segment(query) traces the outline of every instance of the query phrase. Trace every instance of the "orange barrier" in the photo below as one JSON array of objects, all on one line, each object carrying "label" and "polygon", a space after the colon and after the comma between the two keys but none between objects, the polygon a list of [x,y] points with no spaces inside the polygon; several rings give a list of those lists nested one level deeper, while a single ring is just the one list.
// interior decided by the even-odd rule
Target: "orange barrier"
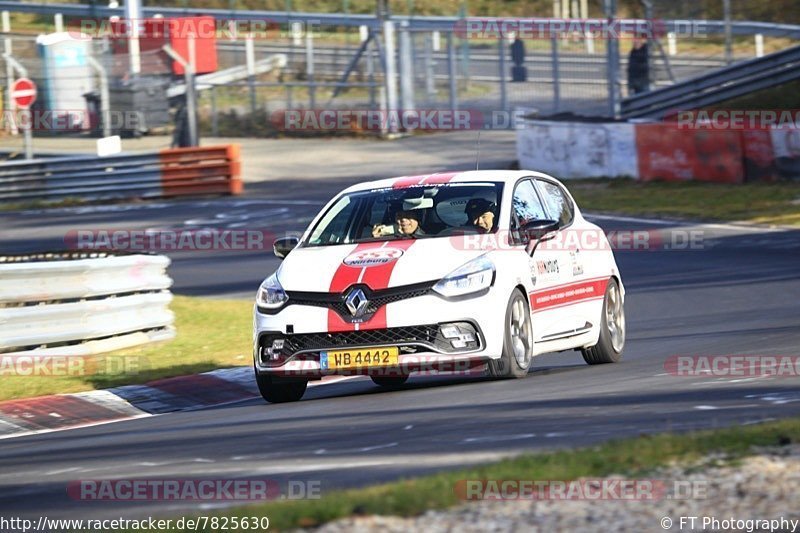
[{"label": "orange barrier", "polygon": [[236,144],[219,146],[167,149],[159,151],[162,195],[166,197],[213,194],[240,194],[244,191],[241,176],[240,146]]},{"label": "orange barrier", "polygon": [[726,130],[695,130],[681,129],[670,123],[657,123],[653,124],[637,124],[635,128],[636,146],[638,161],[639,179],[643,181],[659,180],[674,181],[694,180],[727,183],[743,183],[745,175],[743,161],[742,135],[740,131]]}]

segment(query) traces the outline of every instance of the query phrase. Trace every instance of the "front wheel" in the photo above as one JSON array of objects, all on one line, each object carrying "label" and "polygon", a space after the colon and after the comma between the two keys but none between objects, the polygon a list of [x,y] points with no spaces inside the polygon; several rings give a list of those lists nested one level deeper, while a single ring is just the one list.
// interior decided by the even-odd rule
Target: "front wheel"
[{"label": "front wheel", "polygon": [[582,350],[583,359],[589,364],[617,363],[621,360],[625,342],[626,331],[624,305],[619,285],[615,279],[611,278],[608,282],[604,299],[598,343],[592,347]]},{"label": "front wheel", "polygon": [[509,300],[505,316],[505,331],[502,355],[500,359],[490,361],[488,367],[490,376],[504,378],[522,378],[527,376],[532,357],[533,336],[532,332],[531,317],[526,299],[520,290],[514,290]]},{"label": "front wheel", "polygon": [[298,379],[288,379],[260,373],[256,369],[255,374],[256,380],[260,394],[267,402],[274,403],[281,403],[292,402],[300,400],[304,394],[307,388],[308,380]]}]

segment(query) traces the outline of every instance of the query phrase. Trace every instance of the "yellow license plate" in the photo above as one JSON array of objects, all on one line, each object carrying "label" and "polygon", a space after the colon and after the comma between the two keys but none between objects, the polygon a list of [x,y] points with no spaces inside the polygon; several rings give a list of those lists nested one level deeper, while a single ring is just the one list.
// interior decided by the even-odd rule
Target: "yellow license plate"
[{"label": "yellow license plate", "polygon": [[386,347],[384,348],[362,348],[350,350],[329,351],[320,353],[320,364],[321,370],[330,370],[357,369],[398,366],[399,347]]}]

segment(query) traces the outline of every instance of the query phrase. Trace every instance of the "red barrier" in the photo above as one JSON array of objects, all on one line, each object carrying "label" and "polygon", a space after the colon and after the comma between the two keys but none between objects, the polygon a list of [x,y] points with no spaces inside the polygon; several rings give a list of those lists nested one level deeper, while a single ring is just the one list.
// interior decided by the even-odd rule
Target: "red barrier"
[{"label": "red barrier", "polygon": [[743,152],[743,162],[746,181],[774,181],[779,178],[778,172],[775,162],[775,157],[771,134],[769,130],[760,129],[758,130],[745,130],[741,132]]},{"label": "red barrier", "polygon": [[694,180],[727,183],[742,183],[744,179],[743,152],[740,132],[729,130],[689,130],[677,128],[675,124],[661,123],[657,124],[637,124],[635,130],[638,161],[639,179],[643,181],[659,180],[674,181]]}]

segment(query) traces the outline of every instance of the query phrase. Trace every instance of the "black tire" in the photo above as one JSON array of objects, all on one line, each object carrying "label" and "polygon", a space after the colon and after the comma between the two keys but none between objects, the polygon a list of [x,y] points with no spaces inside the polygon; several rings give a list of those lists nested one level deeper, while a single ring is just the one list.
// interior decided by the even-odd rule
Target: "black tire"
[{"label": "black tire", "polygon": [[[625,327],[624,302],[616,279],[610,278],[604,297],[601,316],[600,334],[597,345],[581,350],[586,363],[592,365],[597,364],[616,363],[621,360],[625,341]],[[609,328],[609,306],[616,308],[615,314],[622,313],[614,318],[614,327]],[[614,329],[621,333],[621,337],[615,337]]]},{"label": "black tire", "polygon": [[403,385],[407,381],[409,376],[406,375],[402,376],[380,376],[374,375],[370,377],[375,384],[382,387],[391,388],[399,387]]},{"label": "black tire", "polygon": [[[520,290],[516,289],[510,297],[505,314],[503,351],[500,359],[490,361],[488,365],[489,375],[499,378],[523,378],[527,376],[532,357],[532,332],[531,317],[527,300]],[[524,357],[521,362],[515,354],[515,340],[522,343]],[[522,329],[516,326],[512,322],[518,322],[520,319],[524,325]],[[515,306],[518,312],[519,317],[514,317]],[[516,327],[516,332],[512,330]]]},{"label": "black tire", "polygon": [[260,394],[267,402],[274,403],[281,403],[292,402],[300,400],[304,394],[307,388],[308,380],[294,378],[288,379],[260,373],[256,369],[255,374],[256,380]]}]

